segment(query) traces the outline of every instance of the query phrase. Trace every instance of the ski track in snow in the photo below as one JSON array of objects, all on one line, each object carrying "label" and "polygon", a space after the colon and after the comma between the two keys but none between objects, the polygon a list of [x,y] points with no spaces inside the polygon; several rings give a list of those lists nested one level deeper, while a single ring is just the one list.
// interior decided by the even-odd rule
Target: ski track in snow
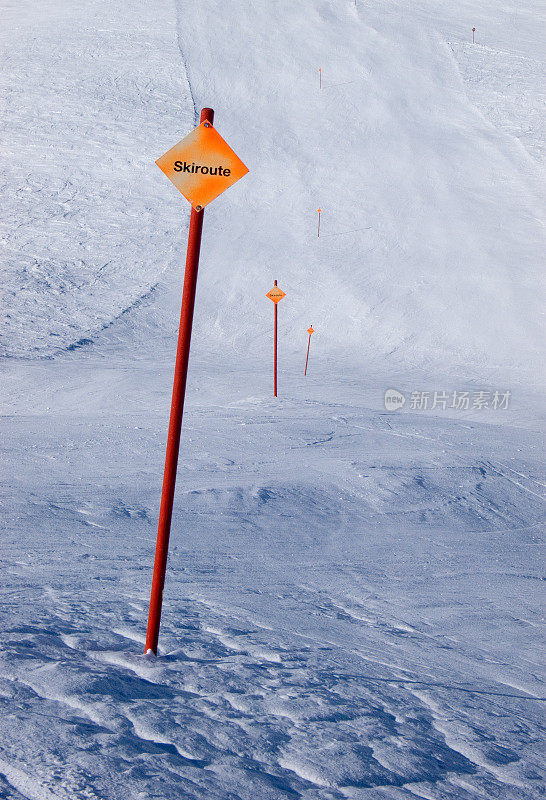
[{"label": "ski track in snow", "polygon": [[[13,800],[534,800],[544,796],[544,676],[540,661],[541,534],[545,493],[535,396],[522,379],[533,348],[536,164],[544,157],[538,56],[509,51],[504,30],[491,25],[488,44],[456,40],[449,5],[416,1],[411,20],[401,3],[276,5],[275,13],[247,5],[234,30],[229,7],[204,16],[203,5],[162,0],[149,10],[141,2],[15,4],[6,0],[2,90],[6,108],[0,179],[7,270],[1,288],[7,314],[0,329],[3,375],[2,592],[0,598],[0,799]],[[218,216],[211,208],[200,288],[158,660],[142,655],[158,508],[187,212],[152,162],[195,122],[198,108],[212,102],[219,127],[240,154],[249,153],[257,183],[238,185]],[[496,364],[514,391],[514,408],[505,413],[385,413],[381,398],[388,385],[478,390],[496,380]],[[282,265],[290,293],[281,311],[284,326],[279,402],[268,400],[269,364],[251,360],[269,344],[262,299],[274,265]],[[317,330],[309,377],[302,383],[297,334],[312,307]],[[319,199],[326,211],[319,251],[304,219],[315,212]],[[356,369],[335,350],[345,341],[366,365]],[[319,63],[324,64],[324,95],[310,94]],[[485,30],[491,3],[482,2],[478,27]],[[459,294],[450,282],[456,271],[464,285]],[[282,183],[276,172],[284,160],[290,167]],[[241,131],[240,107],[253,110]],[[481,285],[459,269],[468,262]],[[349,173],[346,158],[361,143]],[[440,357],[444,372],[425,365]]]},{"label": "ski track in snow", "polygon": [[544,109],[546,105],[546,69],[543,61],[477,44],[456,42],[450,45],[452,49],[471,99],[487,118],[495,125],[520,141],[527,152],[539,162],[543,162],[546,137]]},{"label": "ski track in snow", "polygon": [[192,126],[191,95],[179,61],[172,2],[164,0],[152,10],[129,3],[111,6],[101,3],[91,8],[81,1],[67,6],[54,0],[47,0],[37,8],[31,3],[4,2],[2,46],[3,78],[0,84],[4,108],[1,173],[3,266],[1,296],[3,316],[0,332],[0,353],[12,356],[48,356],[61,350],[91,344],[96,333],[150,294],[160,275],[178,258],[173,251],[173,232],[180,220],[166,204],[168,192],[148,166],[159,156],[156,130],[176,138],[172,107],[176,103],[178,126]]}]

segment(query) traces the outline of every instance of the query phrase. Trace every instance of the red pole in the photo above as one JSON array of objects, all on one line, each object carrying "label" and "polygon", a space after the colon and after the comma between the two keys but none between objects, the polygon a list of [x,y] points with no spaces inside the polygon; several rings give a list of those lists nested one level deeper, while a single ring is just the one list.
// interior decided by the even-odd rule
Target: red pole
[{"label": "red pole", "polygon": [[[274,397],[277,397],[277,341],[278,319],[278,304],[274,302]],[[274,281],[274,286],[277,286],[277,280]]]},{"label": "red pole", "polygon": [[475,43],[475,29],[476,31],[475,27],[472,28],[473,36],[473,43]]},{"label": "red pole", "polygon": [[310,345],[311,338],[311,334],[309,334],[309,336],[307,352],[305,367],[304,376],[306,375],[308,362]]},{"label": "red pole", "polygon": [[320,224],[321,214],[321,210],[319,207],[318,212],[318,226],[317,235],[319,238],[320,234]]},{"label": "red pole", "polygon": [[[191,212],[178,341],[176,358],[164,473],[152,585],[145,649],[146,653],[150,651],[157,655],[159,630],[169,542],[182,421],[195,299],[204,210],[192,208]],[[201,113],[200,123],[213,121],[214,113],[212,109],[204,108]]]}]

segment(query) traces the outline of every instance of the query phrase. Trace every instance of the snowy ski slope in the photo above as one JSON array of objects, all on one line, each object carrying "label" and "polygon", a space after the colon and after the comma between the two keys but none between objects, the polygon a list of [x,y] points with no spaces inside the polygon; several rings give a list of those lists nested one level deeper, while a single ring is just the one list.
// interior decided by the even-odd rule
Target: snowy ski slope
[{"label": "snowy ski slope", "polygon": [[[356,0],[271,0],[251,3],[175,0],[0,1],[2,139],[0,143],[2,441],[0,647],[0,799],[19,800],[536,800],[544,795],[544,686],[542,620],[544,485],[541,394],[544,110],[543,4],[539,2]],[[159,659],[147,660],[143,652],[189,210],[153,161],[192,128],[201,105],[215,108],[215,124],[251,172],[207,209]],[[412,391],[511,392],[507,410],[411,407]],[[279,400],[271,399],[271,305],[264,295],[276,277],[288,295],[281,305]],[[406,393],[403,409],[386,412],[382,398],[389,387]],[[307,379],[302,378],[308,324],[315,327]],[[323,208],[320,239],[316,235],[316,209]]]},{"label": "snowy ski slope", "polygon": [[[520,97],[531,95],[530,112],[541,102],[537,20],[515,11],[482,33],[490,17],[466,9],[457,22],[439,5],[368,3],[355,9],[351,2],[255,3],[242,11],[210,1],[179,6],[176,31],[172,4],[165,2],[146,13],[125,3],[105,14],[101,5],[74,7],[50,0],[39,7],[13,5],[14,24],[5,28],[6,123],[2,180],[6,250],[3,295],[11,310],[0,331],[6,355],[48,355],[93,335],[155,286],[163,272],[178,268],[183,257],[186,207],[152,162],[194,124],[196,106],[214,105],[218,128],[248,162],[252,174],[209,209],[206,226],[206,256],[201,275],[196,347],[259,352],[264,346],[263,295],[275,276],[291,295],[285,309],[288,344],[312,321],[320,325],[325,348],[354,347],[363,361],[395,357],[402,365],[430,363],[536,369],[541,350],[538,258],[544,247],[536,148],[511,134],[512,119],[502,121],[469,100],[482,69],[499,73],[488,52],[509,69],[522,50],[531,58],[521,80]],[[472,21],[482,43],[469,66],[466,46]],[[316,208],[323,208],[321,240],[316,238]],[[318,90],[318,66],[323,69],[324,89]],[[499,79],[490,89],[494,105]],[[502,56],[512,40],[512,53]]]}]

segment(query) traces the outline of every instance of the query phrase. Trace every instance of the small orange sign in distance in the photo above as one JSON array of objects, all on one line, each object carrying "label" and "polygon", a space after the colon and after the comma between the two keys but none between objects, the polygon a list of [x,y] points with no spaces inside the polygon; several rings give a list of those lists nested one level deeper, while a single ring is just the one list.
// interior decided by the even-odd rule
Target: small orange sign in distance
[{"label": "small orange sign in distance", "polygon": [[286,296],[286,293],[279,288],[275,286],[265,295],[276,304]]},{"label": "small orange sign in distance", "polygon": [[311,327],[307,329],[308,334],[310,335],[315,332],[314,331],[313,327],[311,325]]},{"label": "small orange sign in distance", "polygon": [[215,129],[211,122],[205,121],[155,162],[164,173],[198,212],[250,171]]}]

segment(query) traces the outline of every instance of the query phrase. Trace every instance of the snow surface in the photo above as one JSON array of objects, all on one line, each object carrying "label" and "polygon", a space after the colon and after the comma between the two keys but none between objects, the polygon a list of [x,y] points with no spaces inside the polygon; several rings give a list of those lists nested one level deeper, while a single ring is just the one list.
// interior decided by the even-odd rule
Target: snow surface
[{"label": "snow surface", "polygon": [[[490,800],[523,800],[544,797],[544,679],[540,614],[544,504],[541,296],[544,62],[541,37],[546,12],[540,2],[356,0],[242,3],[123,0],[119,3],[0,0],[2,11],[2,308],[2,566],[0,663],[0,798],[6,800],[296,800]],[[206,210],[194,336],[158,659],[143,655],[188,217],[187,205],[153,162],[193,126],[202,105],[215,107],[215,124],[251,172]],[[512,392],[508,410],[411,409],[410,393],[421,390]],[[264,295],[276,277],[287,295],[280,306],[279,400],[271,396],[271,305]],[[406,393],[405,408],[387,413],[382,396],[389,387]],[[307,328],[314,326],[308,377],[303,378]],[[316,235],[316,209],[323,208],[320,239]]]}]

